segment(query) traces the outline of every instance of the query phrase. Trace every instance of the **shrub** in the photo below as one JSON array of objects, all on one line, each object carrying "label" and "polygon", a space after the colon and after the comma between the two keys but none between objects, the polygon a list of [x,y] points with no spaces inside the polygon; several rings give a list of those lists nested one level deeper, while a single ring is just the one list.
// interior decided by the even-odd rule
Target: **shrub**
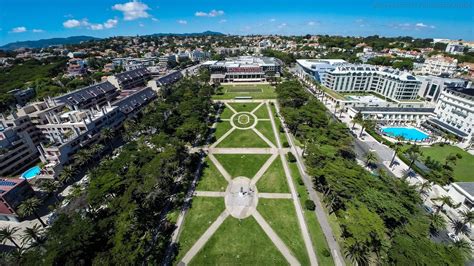
[{"label": "shrub", "polygon": [[279,132],[284,133],[284,129],[280,124],[279,128]]},{"label": "shrub", "polygon": [[286,141],[284,141],[282,145],[283,145],[284,148],[289,148],[290,146],[288,142]]},{"label": "shrub", "polygon": [[301,177],[298,177],[297,180],[299,185],[302,186],[304,185],[304,183]]},{"label": "shrub", "polygon": [[306,200],[305,203],[305,207],[307,210],[314,211],[316,207],[313,201],[311,200]]},{"label": "shrub", "polygon": [[457,152],[456,156],[458,159],[462,159],[462,154],[458,153]]},{"label": "shrub", "polygon": [[324,248],[322,252],[322,255],[325,257],[330,257],[331,255],[330,251],[326,248]]},{"label": "shrub", "polygon": [[288,161],[292,163],[295,162],[296,162],[296,158],[293,154],[292,152],[288,152],[287,157],[288,157]]}]

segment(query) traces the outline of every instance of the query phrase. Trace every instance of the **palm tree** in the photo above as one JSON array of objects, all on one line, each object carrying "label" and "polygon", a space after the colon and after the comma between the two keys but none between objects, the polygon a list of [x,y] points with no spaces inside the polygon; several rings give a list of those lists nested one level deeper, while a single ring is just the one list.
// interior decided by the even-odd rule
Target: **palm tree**
[{"label": "palm tree", "polygon": [[428,197],[432,187],[432,183],[428,181],[425,181],[418,185],[418,189],[419,193],[425,197],[423,201],[424,203]]},{"label": "palm tree", "polygon": [[76,173],[76,172],[73,166],[72,165],[68,165],[63,168],[61,173],[59,177],[60,182],[64,185],[71,181],[74,177]]},{"label": "palm tree", "polygon": [[373,151],[368,151],[370,152],[367,152],[365,156],[365,161],[367,167],[369,165],[376,162],[377,161],[377,157]]},{"label": "palm tree", "polygon": [[440,231],[446,228],[447,224],[445,219],[439,214],[435,213],[431,213],[430,215],[429,213],[430,225],[430,233],[433,235],[438,235]]},{"label": "palm tree", "polygon": [[372,128],[374,126],[374,122],[371,120],[365,120],[362,122],[362,126],[359,136],[360,137],[362,136],[364,129],[368,128]]},{"label": "palm tree", "polygon": [[470,231],[469,227],[464,224],[463,221],[456,219],[455,219],[451,221],[451,227],[454,231],[455,234],[458,235],[461,233],[465,235],[469,235]]},{"label": "palm tree", "polygon": [[81,186],[77,184],[72,184],[70,192],[67,197],[70,199],[78,198],[82,193],[82,188]]},{"label": "palm tree", "polygon": [[436,212],[437,214],[442,210],[445,205],[452,207],[454,204],[450,196],[444,195],[443,196],[436,198],[431,199],[434,201],[437,201],[441,203],[442,204],[437,206],[438,208]]},{"label": "palm tree", "polygon": [[19,230],[17,227],[13,227],[7,226],[8,227],[1,228],[0,231],[0,239],[3,244],[5,240],[8,240],[14,244],[14,245],[17,249],[21,249],[21,248],[17,243],[14,238],[14,234]]},{"label": "palm tree", "polygon": [[37,198],[33,197],[26,200],[25,200],[19,205],[18,210],[20,216],[25,217],[32,215],[33,215],[39,220],[43,227],[46,227],[46,225],[41,218],[37,212],[37,211],[41,204],[41,201]]},{"label": "palm tree", "polygon": [[414,151],[410,151],[408,154],[408,158],[410,161],[409,167],[408,170],[411,170],[413,165],[415,162],[420,156],[420,154],[418,152]]},{"label": "palm tree", "polygon": [[337,110],[340,106],[339,102],[336,102],[334,110],[334,114],[338,113],[337,112]]},{"label": "palm tree", "polygon": [[113,149],[112,144],[112,140],[115,136],[115,132],[112,128],[108,127],[107,128],[103,128],[101,131],[101,137],[103,140],[108,146],[111,151]]},{"label": "palm tree", "polygon": [[457,250],[468,260],[472,258],[472,247],[470,243],[464,239],[460,239],[460,240],[453,243],[450,247]]},{"label": "palm tree", "polygon": [[400,150],[402,146],[402,143],[401,142],[397,142],[395,145],[394,153],[390,163],[389,166],[390,167],[392,167],[395,161],[396,156],[397,154]]},{"label": "palm tree", "polygon": [[354,116],[353,121],[352,129],[356,128],[355,127],[356,122],[358,124],[362,124],[363,120],[363,116],[362,116],[361,112],[359,112]]},{"label": "palm tree", "polygon": [[42,235],[43,231],[41,227],[37,224],[32,227],[28,227],[23,230],[22,242],[23,244],[31,242],[33,242],[33,244],[40,244],[44,242],[44,239]]},{"label": "palm tree", "polygon": [[474,222],[474,211],[470,210],[460,210],[459,213],[461,217],[462,221],[464,224],[465,225],[470,224]]},{"label": "palm tree", "polygon": [[403,169],[402,172],[402,179],[405,180],[410,176],[411,172],[411,170],[409,169]]},{"label": "palm tree", "polygon": [[368,259],[369,253],[368,249],[364,244],[358,243],[357,242],[345,248],[345,256],[355,265],[367,265],[368,263]]},{"label": "palm tree", "polygon": [[74,156],[74,157],[78,165],[84,165],[88,163],[92,158],[93,156],[91,152],[89,150],[85,149],[80,149]]},{"label": "palm tree", "polygon": [[54,198],[57,203],[59,200],[56,193],[59,186],[58,182],[53,180],[47,180],[43,182],[42,182],[40,186],[41,188],[42,189],[48,193],[48,195],[53,195]]}]

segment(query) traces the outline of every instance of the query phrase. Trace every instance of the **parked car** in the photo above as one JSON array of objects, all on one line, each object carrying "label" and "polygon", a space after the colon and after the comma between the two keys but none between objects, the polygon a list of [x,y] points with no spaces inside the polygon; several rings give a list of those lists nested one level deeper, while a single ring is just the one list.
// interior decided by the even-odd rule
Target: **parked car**
[{"label": "parked car", "polygon": [[454,242],[458,242],[460,240],[458,236],[453,233],[449,233],[447,234],[450,239]]},{"label": "parked car", "polygon": [[423,205],[423,209],[429,214],[435,213],[434,212],[434,210],[430,207],[426,205]]},{"label": "parked car", "polygon": [[53,212],[49,214],[46,219],[46,223],[47,225],[51,225],[57,218],[58,216],[56,212]]}]

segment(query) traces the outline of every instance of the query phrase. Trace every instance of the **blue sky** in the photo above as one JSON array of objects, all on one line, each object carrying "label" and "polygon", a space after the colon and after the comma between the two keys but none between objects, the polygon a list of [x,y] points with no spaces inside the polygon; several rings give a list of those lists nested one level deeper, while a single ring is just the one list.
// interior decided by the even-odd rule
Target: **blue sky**
[{"label": "blue sky", "polygon": [[137,35],[166,32],[180,33],[189,32],[198,32],[209,30],[232,34],[308,34],[360,35],[407,36],[474,40],[474,0],[461,0],[455,3],[445,0],[400,0],[393,2],[389,0],[350,0],[332,1],[310,0],[277,1],[263,0],[172,0],[146,0],[134,2],[130,0],[0,0],[0,44],[16,41],[80,35],[103,37],[122,35]]}]

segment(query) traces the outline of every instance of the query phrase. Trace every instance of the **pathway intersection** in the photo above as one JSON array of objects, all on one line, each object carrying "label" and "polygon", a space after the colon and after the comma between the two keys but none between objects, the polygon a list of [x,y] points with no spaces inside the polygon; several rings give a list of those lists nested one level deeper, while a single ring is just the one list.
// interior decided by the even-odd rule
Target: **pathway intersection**
[{"label": "pathway intersection", "polygon": [[[208,155],[208,159],[212,162],[218,171],[227,182],[227,187],[224,191],[202,191],[198,190],[194,192],[194,197],[206,197],[223,198],[225,203],[225,209],[209,226],[191,247],[186,252],[179,262],[180,265],[187,265],[199,254],[226,219],[254,219],[290,265],[301,265],[300,261],[295,257],[294,253],[275,231],[270,223],[259,212],[257,208],[260,199],[285,200],[291,200],[295,209],[299,228],[310,264],[318,265],[313,244],[303,214],[303,210],[296,191],[286,157],[289,148],[282,148],[277,129],[270,106],[271,100],[250,101],[254,104],[259,103],[252,111],[239,112],[230,104],[233,100],[226,101],[222,100],[226,107],[233,112],[231,118],[221,120],[230,122],[231,128],[211,145],[202,149]],[[269,155],[269,157],[263,164],[254,176],[233,176],[217,158],[220,154],[258,154]],[[280,160],[289,189],[290,193],[271,193],[258,191],[258,182],[276,160]],[[241,148],[237,142],[234,148],[219,148],[219,144],[236,130],[240,131],[251,130],[269,146],[268,148]],[[270,121],[272,132],[274,136],[274,143],[256,128],[259,121]],[[185,212],[182,212],[178,219],[180,222],[174,236],[174,241],[178,241]],[[260,118],[254,113],[260,108],[266,108],[270,118]],[[246,101],[238,101],[239,105]]]}]

